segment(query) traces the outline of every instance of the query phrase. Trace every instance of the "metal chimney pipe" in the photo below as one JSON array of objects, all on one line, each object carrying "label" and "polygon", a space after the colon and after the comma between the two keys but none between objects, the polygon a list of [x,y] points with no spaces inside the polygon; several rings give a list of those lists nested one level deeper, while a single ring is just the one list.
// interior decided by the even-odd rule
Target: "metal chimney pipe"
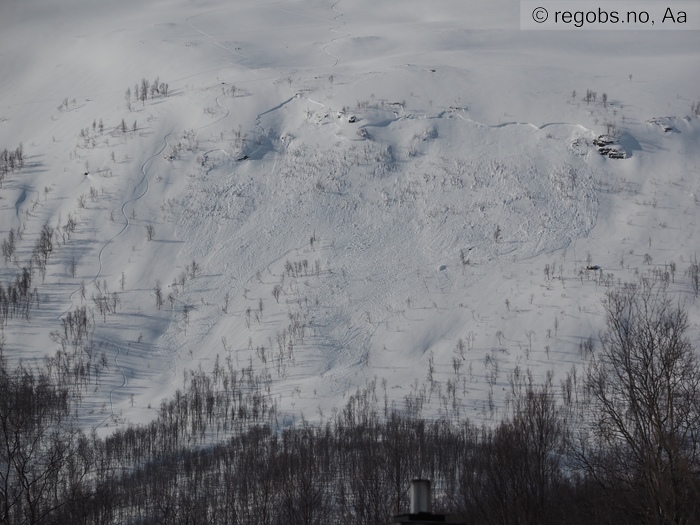
[{"label": "metal chimney pipe", "polygon": [[410,506],[410,514],[427,513],[432,513],[430,486],[431,482],[429,480],[415,479],[411,481]]}]

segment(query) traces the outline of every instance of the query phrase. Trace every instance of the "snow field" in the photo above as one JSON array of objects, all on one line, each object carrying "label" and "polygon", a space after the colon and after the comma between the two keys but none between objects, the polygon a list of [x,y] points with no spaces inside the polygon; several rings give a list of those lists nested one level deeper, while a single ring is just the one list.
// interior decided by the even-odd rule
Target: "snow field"
[{"label": "snow field", "polygon": [[[425,392],[426,415],[449,414],[490,421],[504,412],[508,374],[517,366],[542,377],[551,369],[557,382],[582,361],[578,345],[602,328],[601,298],[608,286],[678,265],[670,288],[698,319],[687,270],[695,253],[699,127],[697,117],[688,117],[698,80],[697,34],[521,33],[510,26],[518,18],[510,3],[444,3],[439,9],[415,2],[412,10],[390,3],[303,1],[236,4],[158,2],[151,5],[89,6],[77,0],[59,13],[47,13],[37,1],[13,7],[0,25],[1,79],[0,148],[24,145],[27,168],[7,175],[0,191],[0,235],[20,227],[24,233],[16,253],[19,264],[29,259],[39,230],[47,223],[61,230],[71,216],[76,230],[54,249],[43,283],[35,276],[43,301],[29,322],[10,321],[4,329],[6,354],[20,358],[38,357],[56,350],[50,335],[69,311],[81,305],[97,308],[91,296],[118,293],[117,312],[94,316],[96,353],[105,355],[100,385],[85,402],[85,424],[108,429],[125,421],[148,421],[161,400],[181,386],[186,369],[211,368],[217,354],[270,373],[281,411],[314,419],[339,407],[354,390],[375,379],[392,403]],[[629,158],[617,161],[599,156],[590,141],[615,124]],[[168,96],[126,101],[124,91],[156,76],[170,86]],[[581,100],[587,88],[610,94],[608,106]],[[13,278],[18,265],[8,262],[0,274],[2,280]],[[671,133],[648,119],[668,116]],[[156,308],[156,281],[163,293],[163,306]],[[581,272],[590,263],[602,266],[602,272]]]}]

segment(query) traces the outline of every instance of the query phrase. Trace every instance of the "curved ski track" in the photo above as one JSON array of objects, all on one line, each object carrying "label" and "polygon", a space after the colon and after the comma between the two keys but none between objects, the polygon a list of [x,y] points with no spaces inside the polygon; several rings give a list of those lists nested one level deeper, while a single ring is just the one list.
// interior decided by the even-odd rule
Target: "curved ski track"
[{"label": "curved ski track", "polygon": [[[173,133],[171,132],[162,137],[163,145],[156,152],[143,162],[140,169],[142,176],[133,189],[132,194],[145,182],[145,190],[139,195],[131,198],[124,202],[120,210],[125,220],[124,225],[120,231],[108,240],[107,240],[98,253],[98,261],[99,265],[98,270],[94,277],[90,280],[88,284],[92,284],[100,278],[103,267],[102,258],[104,250],[116,239],[123,234],[130,225],[130,221],[125,211],[126,206],[143,198],[148,192],[150,187],[146,171],[146,167],[149,162],[164,151],[167,145],[167,139]],[[120,365],[118,359],[122,348],[109,338],[104,338],[108,341],[116,348],[115,361],[117,368],[122,375],[123,381],[121,385],[113,387],[110,392],[110,400],[111,414],[92,429],[95,429],[104,424],[108,419],[114,415],[113,406],[113,395],[116,390],[124,387],[127,383],[126,375]],[[70,307],[59,315],[56,319],[59,319],[74,307],[73,295],[79,291],[75,290],[69,295]]]}]

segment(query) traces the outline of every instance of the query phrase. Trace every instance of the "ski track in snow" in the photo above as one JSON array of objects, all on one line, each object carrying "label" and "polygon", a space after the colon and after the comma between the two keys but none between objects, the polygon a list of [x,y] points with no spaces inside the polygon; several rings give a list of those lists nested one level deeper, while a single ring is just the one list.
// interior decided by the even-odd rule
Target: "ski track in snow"
[{"label": "ski track in snow", "polygon": [[[331,67],[337,66],[339,62],[339,57],[328,51],[328,48],[335,44],[339,40],[342,38],[348,38],[353,33],[347,33],[341,37],[332,39],[332,41],[323,48],[323,51],[335,60]],[[339,33],[338,29],[339,28],[346,24],[340,22],[339,18],[344,16],[343,12],[338,10],[336,7],[342,0],[338,0],[331,6],[331,10],[340,13],[333,18],[339,24],[337,28],[331,28],[328,30],[335,33]]]},{"label": "ski track in snow", "polygon": [[[102,258],[104,250],[127,230],[131,223],[129,218],[125,211],[127,206],[138,201],[147,195],[150,189],[150,185],[146,171],[146,167],[151,161],[162,153],[167,147],[169,138],[173,133],[172,131],[163,136],[162,140],[162,146],[142,163],[140,170],[142,177],[134,186],[132,190],[132,195],[136,192],[141,185],[145,184],[145,188],[140,195],[130,198],[122,204],[120,211],[124,219],[124,224],[121,230],[108,240],[104,244],[98,252],[98,270],[95,276],[86,284],[92,284],[98,280],[102,274],[103,266]],[[56,317],[58,321],[75,306],[73,296],[81,290],[76,288],[69,296],[70,306]],[[200,130],[217,123],[225,119],[230,115],[230,110],[226,107],[226,114],[212,122],[195,129]],[[218,106],[221,107],[219,100],[220,96],[215,99]],[[228,155],[225,151],[221,151]]]},{"label": "ski track in snow", "polygon": [[[137,191],[138,187],[145,183],[145,188],[141,194],[131,198],[123,203],[120,210],[125,220],[124,225],[120,231],[103,244],[97,255],[98,261],[98,270],[95,275],[87,284],[93,284],[100,278],[103,268],[102,258],[104,250],[127,230],[131,222],[125,210],[128,205],[138,201],[148,193],[149,189],[149,183],[145,166],[164,151],[167,145],[167,141],[172,132],[170,132],[162,138],[163,145],[145,161],[141,165],[140,169],[142,176],[132,190],[132,194]],[[95,429],[103,425],[108,419],[114,415],[113,406],[113,400],[114,392],[125,387],[127,383],[126,376],[118,360],[121,350],[120,346],[109,338],[105,338],[116,349],[114,361],[118,371],[121,373],[123,380],[122,384],[112,388],[110,392],[110,399],[111,415],[104,419],[101,423],[94,427]],[[70,305],[68,309],[61,313],[57,318],[58,321],[74,307],[73,296],[81,290],[76,288],[69,296]]]},{"label": "ski track in snow", "polygon": [[[126,206],[143,198],[148,192],[149,188],[149,184],[145,168],[148,163],[154,158],[162,153],[165,149],[167,145],[167,140],[171,132],[162,137],[163,144],[159,150],[148,158],[141,166],[140,170],[142,174],[142,178],[136,184],[132,190],[132,195],[145,181],[146,187],[142,194],[129,199],[122,204],[120,210],[125,220],[124,224],[121,230],[105,242],[99,251],[97,256],[98,260],[98,270],[93,278],[86,284],[93,284],[101,276],[103,267],[102,256],[105,249],[120,236],[125,232],[130,225],[130,220],[125,211]],[[59,320],[74,307],[73,295],[81,290],[76,288],[69,296],[70,306],[55,318]]]},{"label": "ski track in snow", "polygon": [[225,46],[212,36],[204,31],[200,29],[190,22],[192,19],[208,14],[232,8],[221,8],[196,14],[186,19],[186,24],[196,31],[204,36],[210,40],[216,46],[236,56],[240,57],[240,60],[235,64],[240,64],[244,61],[248,59],[249,57],[235,50],[229,48]]}]

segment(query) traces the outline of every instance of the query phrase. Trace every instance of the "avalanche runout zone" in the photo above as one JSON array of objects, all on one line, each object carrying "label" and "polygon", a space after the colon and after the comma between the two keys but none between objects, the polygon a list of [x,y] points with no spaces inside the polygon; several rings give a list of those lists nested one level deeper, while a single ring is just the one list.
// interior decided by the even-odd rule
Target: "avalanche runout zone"
[{"label": "avalanche runout zone", "polygon": [[[284,106],[293,113],[302,110],[305,100],[295,97],[259,115],[255,123],[266,130],[271,148],[262,161],[274,168],[263,178],[252,176],[252,167],[222,155],[213,169],[207,165],[207,185],[192,184],[179,200],[178,231],[194,231],[204,222],[215,226],[193,240],[193,252],[206,252],[205,246],[228,246],[233,239],[248,239],[233,255],[227,250],[228,279],[212,283],[213,288],[227,289],[231,282],[242,283],[248,297],[271,302],[273,285],[283,283],[281,306],[268,306],[258,329],[243,328],[243,311],[227,329],[207,329],[235,342],[237,329],[244,334],[237,345],[241,358],[263,365],[252,348],[266,346],[289,327],[289,315],[302,312],[311,336],[294,346],[295,361],[287,366],[288,377],[319,376],[314,390],[352,388],[358,365],[384,364],[374,339],[377,330],[400,323],[404,332],[423,329],[425,323],[405,324],[405,299],[424,289],[442,309],[456,308],[465,298],[462,291],[487,274],[492,264],[522,260],[566,247],[572,239],[586,234],[595,224],[598,203],[594,189],[594,173],[580,156],[566,154],[566,143],[543,138],[544,132],[529,126],[486,127],[451,118],[433,119],[434,135],[451,137],[452,146],[429,158],[396,141],[399,136],[425,136],[425,123],[408,117],[371,130],[376,141],[341,140],[328,149],[321,134],[314,143],[312,130],[304,131],[305,141],[273,136],[284,128],[284,117],[274,110]],[[284,277],[286,261],[306,261],[311,266],[319,259],[322,272]],[[298,245],[315,231],[330,250]],[[519,152],[493,151],[492,143],[510,143],[525,143]],[[468,267],[459,264],[460,250],[475,246]],[[367,260],[366,252],[379,246],[392,256]],[[281,394],[297,383],[281,379],[276,388]],[[437,148],[437,141],[420,139],[418,148]],[[551,125],[560,133],[569,136],[572,125]],[[223,264],[215,252],[208,264]],[[445,261],[448,271],[433,273]],[[263,283],[255,275],[254,267],[264,276]],[[501,232],[498,242],[493,241],[497,227]],[[435,341],[426,340],[424,353]],[[248,301],[254,312],[257,299]],[[168,338],[168,344],[178,344],[176,339]],[[467,152],[460,144],[473,145]]]}]

